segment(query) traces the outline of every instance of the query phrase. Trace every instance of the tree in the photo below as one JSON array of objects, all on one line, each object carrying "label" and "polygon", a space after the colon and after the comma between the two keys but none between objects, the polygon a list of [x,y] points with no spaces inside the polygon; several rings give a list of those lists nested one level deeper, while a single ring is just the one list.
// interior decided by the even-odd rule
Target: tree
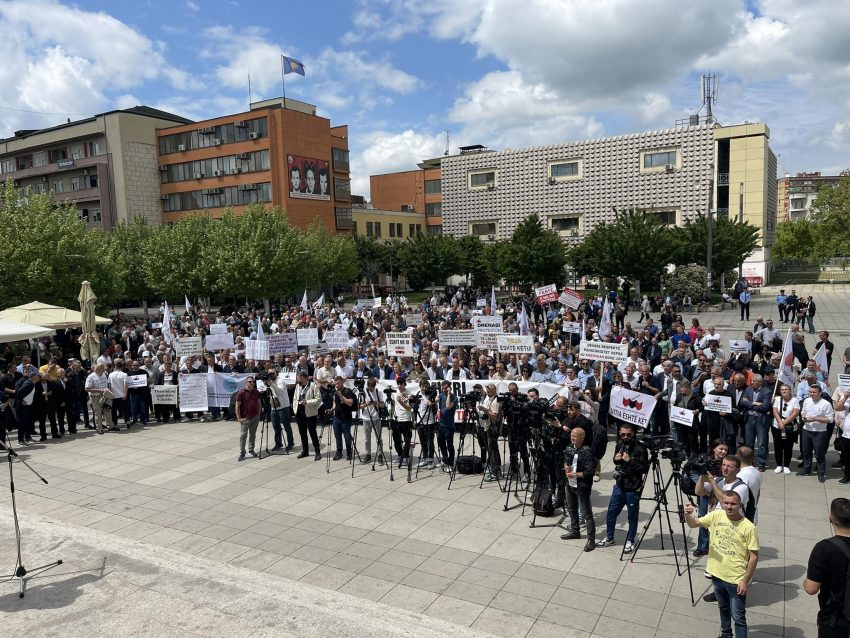
[{"label": "tree", "polygon": [[388,271],[383,267],[386,260],[386,250],[383,244],[379,243],[373,238],[360,235],[354,235],[352,239],[356,252],[357,272],[357,276],[360,281],[364,280],[370,283],[377,281],[380,274]]},{"label": "tree", "polygon": [[707,280],[707,272],[705,266],[697,264],[678,265],[672,273],[666,273],[663,277],[663,283],[667,291],[671,293],[677,293],[680,295],[688,295],[694,300],[699,299],[705,290],[705,283]]},{"label": "tree", "polygon": [[403,250],[399,252],[400,270],[413,290],[423,290],[430,284],[436,284],[443,285],[446,279],[460,271],[461,261],[461,254],[456,240],[450,235],[427,235],[419,234],[403,243]]},{"label": "tree", "polygon": [[499,256],[499,243],[484,243],[478,236],[468,235],[457,239],[460,256],[459,274],[468,274],[471,278],[471,284],[475,287],[482,289],[487,289],[496,284],[502,279]]},{"label": "tree", "polygon": [[778,262],[790,262],[807,263],[813,261],[819,251],[818,247],[819,243],[815,241],[815,237],[819,237],[816,223],[807,219],[802,219],[797,221],[789,220],[778,223],[776,227],[775,241],[772,250],[772,258]]},{"label": "tree", "polygon": [[317,221],[310,225],[304,235],[304,248],[309,254],[309,261],[311,268],[308,274],[308,281],[315,288],[332,287],[336,284],[353,282],[357,276],[357,254],[355,245],[350,237],[332,234],[328,230],[324,225]]},{"label": "tree", "polygon": [[566,249],[558,234],[553,231],[545,229],[539,215],[533,214],[523,220],[516,228],[509,242],[505,243],[501,248],[496,250],[499,254],[499,264],[505,279],[510,284],[517,285],[529,292],[533,286],[554,283],[560,285],[565,281]]},{"label": "tree", "polygon": [[108,236],[108,259],[116,279],[117,295],[119,299],[128,299],[137,300],[146,306],[146,300],[152,297],[154,293],[145,274],[145,263],[149,254],[145,247],[149,245],[158,229],[150,225],[146,217],[138,215],[131,222],[118,224]]},{"label": "tree", "polygon": [[142,267],[153,291],[167,299],[182,299],[184,295],[193,296],[204,296],[220,292],[228,285],[224,277],[222,268],[237,250],[237,246],[222,241],[221,224],[206,215],[187,215],[173,225],[162,227],[148,239],[147,256]]},{"label": "tree", "polygon": [[843,176],[836,185],[826,185],[821,187],[816,198],[811,205],[811,217],[815,225],[818,240],[811,245],[813,252],[812,256],[820,260],[835,257],[841,257],[850,255],[850,226],[847,221],[850,217],[850,176]]},{"label": "tree", "polygon": [[[721,217],[713,221],[712,236],[712,277],[714,281],[719,281],[722,274],[738,267],[759,245],[759,229],[749,223],[733,221],[726,217]],[[707,264],[707,221],[705,215],[699,215],[673,231],[675,264],[688,264],[692,263]]]}]

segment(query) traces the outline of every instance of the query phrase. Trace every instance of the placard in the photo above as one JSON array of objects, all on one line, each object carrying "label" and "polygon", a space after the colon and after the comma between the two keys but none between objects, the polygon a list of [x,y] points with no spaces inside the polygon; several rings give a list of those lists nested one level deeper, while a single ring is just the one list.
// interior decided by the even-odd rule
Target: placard
[{"label": "placard", "polygon": [[324,335],[324,340],[328,347],[329,351],[345,350],[348,346],[348,335],[347,331],[340,329],[341,330],[326,331]]},{"label": "placard", "polygon": [[272,334],[268,336],[269,348],[269,354],[273,356],[277,354],[288,354],[298,351],[297,337],[295,332],[282,333]]},{"label": "placard", "polygon": [[297,346],[303,346],[314,347],[319,343],[318,328],[299,328],[297,331]]},{"label": "placard", "polygon": [[220,334],[225,334],[228,332],[228,328],[227,324],[223,323],[215,323],[209,325],[209,334],[215,335]]},{"label": "placard", "polygon": [[153,322],[150,324],[150,328],[153,329],[161,329],[162,327],[162,322]]},{"label": "placard", "polygon": [[569,288],[564,288],[558,299],[559,302],[569,308],[576,309],[580,306],[583,300],[583,296],[579,293]]},{"label": "placard", "polygon": [[846,374],[839,374],[838,377],[839,389],[843,392],[850,390],[850,375]]},{"label": "placard", "polygon": [[473,316],[471,322],[473,327],[477,332],[484,333],[502,333],[502,319],[498,316]]},{"label": "placard", "polygon": [[178,388],[176,385],[155,385],[151,387],[152,405],[177,405]]},{"label": "placard", "polygon": [[609,412],[611,416],[624,422],[629,423],[644,429],[648,424],[656,404],[656,399],[651,395],[645,394],[620,386],[614,385],[611,389]]},{"label": "placard", "polygon": [[200,374],[181,374],[178,379],[179,387],[179,408],[181,412],[205,411],[208,409],[207,384],[206,375]]},{"label": "placard", "polygon": [[234,349],[234,343],[233,334],[225,332],[226,333],[220,333],[207,335],[204,342],[207,351],[224,350],[230,350]]},{"label": "placard", "polygon": [[264,361],[269,360],[269,342],[265,340],[260,341],[255,339],[245,340],[245,358],[257,361]]},{"label": "placard", "polygon": [[212,407],[229,408],[232,396],[237,391],[245,387],[245,379],[255,376],[253,374],[237,373],[208,372],[206,375],[191,375],[194,376],[206,376],[206,389],[208,405]]},{"label": "placard", "polygon": [[476,331],[471,329],[466,330],[440,330],[438,334],[439,347],[446,347],[469,346],[476,345]]},{"label": "placard", "polygon": [[278,378],[284,382],[289,385],[295,384],[297,375],[297,369],[293,368],[282,368],[278,374]]},{"label": "placard", "polygon": [[579,357],[595,360],[605,361],[609,361],[613,363],[625,363],[628,357],[628,343],[623,343],[619,344],[592,340],[581,340],[579,346]]},{"label": "placard", "polygon": [[750,344],[747,340],[736,340],[731,339],[728,341],[730,353],[751,353],[751,349]]},{"label": "placard", "polygon": [[173,343],[176,357],[191,356],[202,356],[202,338],[198,336],[196,337],[186,337],[174,338]]},{"label": "placard", "polygon": [[722,395],[707,394],[703,400],[706,411],[723,412],[728,414],[732,414],[732,400],[730,396]]},{"label": "placard", "polygon": [[420,312],[415,312],[413,313],[405,313],[403,316],[404,321],[407,326],[417,326],[423,324],[422,313]]},{"label": "placard", "polygon": [[487,301],[486,298],[478,298],[476,301],[476,307],[479,308],[483,308],[487,305]]},{"label": "placard", "polygon": [[382,304],[381,301],[381,297],[374,297],[372,301],[373,301],[373,308],[380,308]]},{"label": "placard", "polygon": [[367,309],[373,307],[374,300],[371,298],[360,298],[355,301],[353,308]]},{"label": "placard", "polygon": [[475,333],[476,341],[475,346],[480,349],[497,350],[498,345],[497,342],[497,337],[502,333],[496,333],[480,332],[476,330]]},{"label": "placard", "polygon": [[575,322],[564,321],[562,324],[562,333],[578,334],[582,334],[582,324],[579,322]]},{"label": "placard", "polygon": [[554,284],[550,284],[535,289],[535,295],[539,303],[543,304],[557,301],[558,297],[557,286]]},{"label": "placard", "polygon": [[497,349],[501,353],[534,354],[534,337],[530,335],[504,334],[500,334],[496,336]]},{"label": "placard", "polygon": [[142,374],[129,374],[127,377],[127,384],[128,388],[132,388],[147,387],[149,378],[147,372]]},{"label": "placard", "polygon": [[670,421],[674,423],[692,427],[695,411],[680,407],[672,406],[670,409]]},{"label": "placard", "polygon": [[388,332],[386,335],[386,342],[387,356],[413,356],[413,350],[412,335],[406,332]]},{"label": "placard", "polygon": [[309,347],[310,355],[315,356],[322,355],[326,355],[330,353],[327,343],[323,341]]}]

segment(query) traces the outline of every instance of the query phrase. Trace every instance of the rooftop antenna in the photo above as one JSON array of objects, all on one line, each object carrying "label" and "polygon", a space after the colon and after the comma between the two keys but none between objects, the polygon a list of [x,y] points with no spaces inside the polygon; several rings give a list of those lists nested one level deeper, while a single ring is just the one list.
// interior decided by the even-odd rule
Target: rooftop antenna
[{"label": "rooftop antenna", "polygon": [[449,141],[449,132],[450,131],[446,130],[446,145],[444,153],[444,156],[448,157],[449,155],[450,144]]},{"label": "rooftop antenna", "polygon": [[719,81],[716,74],[705,74],[701,76],[701,96],[702,106],[706,106],[706,123],[710,124],[714,123],[712,107],[717,101]]}]

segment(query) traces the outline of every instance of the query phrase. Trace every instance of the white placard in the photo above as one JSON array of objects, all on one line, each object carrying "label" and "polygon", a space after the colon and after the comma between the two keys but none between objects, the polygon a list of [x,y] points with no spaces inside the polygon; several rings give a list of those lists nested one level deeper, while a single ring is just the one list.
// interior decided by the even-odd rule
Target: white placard
[{"label": "white placard", "polygon": [[657,401],[653,396],[618,386],[612,386],[610,398],[609,414],[622,421],[633,424],[638,427],[645,428],[648,424]]},{"label": "white placard", "polygon": [[153,322],[150,324],[150,328],[153,329],[161,329],[162,327],[162,322]]},{"label": "white placard", "polygon": [[149,378],[146,372],[142,374],[129,374],[127,377],[127,384],[128,388],[132,388],[147,387]]},{"label": "white placard", "polygon": [[209,333],[214,335],[219,334],[224,334],[228,332],[228,328],[227,324],[223,323],[215,323],[209,325]]},{"label": "white placard", "polygon": [[731,396],[707,394],[704,398],[703,402],[706,410],[716,412],[723,412],[728,414],[732,414],[732,401]]},{"label": "white placard", "polygon": [[265,340],[259,341],[255,339],[252,339],[245,341],[245,358],[257,361],[264,361],[269,360],[269,342]]},{"label": "white placard", "polygon": [[200,374],[181,374],[178,381],[179,385],[179,408],[181,412],[207,411],[208,407],[207,384],[206,375]]},{"label": "white placard", "polygon": [[421,312],[413,312],[411,313],[405,313],[403,316],[404,321],[407,326],[417,326],[423,323],[422,314]]},{"label": "white placard", "polygon": [[234,345],[233,334],[225,332],[226,333],[220,333],[207,335],[205,339],[205,347],[207,351],[224,350],[230,350],[234,349]]},{"label": "white placard", "polygon": [[152,405],[177,405],[177,393],[178,387],[175,385],[156,385],[151,386],[152,398]]},{"label": "white placard", "polygon": [[327,355],[330,351],[327,344],[323,340],[317,344],[309,348],[310,355]]},{"label": "white placard", "polygon": [[319,343],[318,328],[299,328],[297,331],[297,346],[303,346],[314,347]]},{"label": "white placard", "polygon": [[471,322],[473,327],[477,332],[484,333],[502,333],[502,319],[498,316],[487,316],[482,315],[478,316],[473,316]]},{"label": "white placard", "polygon": [[207,398],[209,406],[223,408],[229,407],[232,396],[236,391],[245,387],[245,379],[255,376],[253,374],[237,373],[208,372],[206,376],[206,386]]},{"label": "white placard", "polygon": [[582,324],[579,322],[575,322],[564,321],[562,324],[562,333],[578,334],[582,334]]},{"label": "white placard", "polygon": [[345,350],[348,346],[348,333],[344,330],[334,330],[332,331],[326,331],[324,335],[324,340],[328,347],[329,351]]},{"label": "white placard", "polygon": [[594,360],[607,361],[614,363],[624,363],[628,357],[628,343],[623,343],[619,344],[592,340],[581,340],[579,346],[579,357],[583,359],[585,358]]},{"label": "white placard", "polygon": [[202,338],[198,336],[199,337],[186,337],[174,338],[173,343],[176,357],[191,356],[202,356]]},{"label": "white placard", "polygon": [[283,368],[285,369],[281,369],[278,375],[278,379],[282,380],[284,382],[288,385],[296,384],[297,371],[295,368],[291,368],[287,369]]},{"label": "white placard", "polygon": [[576,309],[581,305],[583,298],[581,294],[569,288],[564,288],[558,299],[560,303],[572,309]]},{"label": "white placard", "polygon": [[496,336],[497,349],[501,353],[534,354],[534,337],[530,335],[504,334],[500,334]]},{"label": "white placard", "polygon": [[386,344],[387,356],[413,356],[413,351],[412,334],[405,332],[390,332],[386,334]]},{"label": "white placard", "polygon": [[354,307],[356,308],[367,309],[373,307],[373,298],[358,298],[355,302]]},{"label": "white placard", "polygon": [[551,284],[536,288],[535,289],[535,295],[539,303],[543,304],[556,301],[558,298],[557,286],[555,284]]},{"label": "white placard", "polygon": [[838,377],[839,388],[840,388],[842,392],[850,390],[850,375],[844,374],[839,374]]},{"label": "white placard", "polygon": [[277,354],[287,354],[297,352],[298,348],[297,340],[297,336],[295,332],[282,333],[272,334],[268,336],[269,346],[269,354],[273,356]]},{"label": "white placard", "polygon": [[373,308],[380,308],[382,304],[381,299],[381,297],[374,297],[372,301],[373,303]]},{"label": "white placard", "polygon": [[483,308],[487,305],[487,301],[486,298],[478,298],[476,301],[476,307],[479,308]]},{"label": "white placard", "polygon": [[670,421],[674,423],[692,427],[695,413],[693,410],[674,406],[670,408]]},{"label": "white placard", "polygon": [[480,349],[497,350],[498,345],[497,343],[497,339],[500,333],[494,333],[480,332],[476,330],[475,332],[476,340],[475,346]]},{"label": "white placard", "polygon": [[746,340],[735,340],[731,339],[728,341],[730,353],[751,353],[750,343]]},{"label": "white placard", "polygon": [[440,330],[438,334],[439,347],[446,347],[469,346],[476,345],[476,331],[471,329],[466,330]]}]

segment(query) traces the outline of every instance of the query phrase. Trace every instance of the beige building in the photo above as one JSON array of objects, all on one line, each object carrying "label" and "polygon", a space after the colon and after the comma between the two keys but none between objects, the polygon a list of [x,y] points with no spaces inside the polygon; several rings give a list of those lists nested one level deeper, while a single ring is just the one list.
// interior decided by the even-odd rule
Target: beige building
[{"label": "beige building", "polygon": [[91,226],[108,230],[141,214],[153,224],[160,224],[162,217],[158,163],[157,129],[191,121],[173,114],[143,106],[128,109],[111,111],[46,129],[16,131],[12,137],[0,140],[0,180],[13,179],[16,187],[42,193],[52,191],[58,201],[74,201],[80,216]]},{"label": "beige building", "polygon": [[777,217],[779,221],[797,221],[809,218],[811,211],[811,207],[821,188],[835,186],[841,179],[850,175],[850,168],[835,176],[825,176],[818,172],[801,172],[794,176],[786,173],[784,177],[777,179]]},{"label": "beige building", "polygon": [[380,210],[369,208],[352,207],[353,233],[383,241],[399,239],[404,240],[415,236],[419,233],[427,233],[427,220],[424,212]]}]

